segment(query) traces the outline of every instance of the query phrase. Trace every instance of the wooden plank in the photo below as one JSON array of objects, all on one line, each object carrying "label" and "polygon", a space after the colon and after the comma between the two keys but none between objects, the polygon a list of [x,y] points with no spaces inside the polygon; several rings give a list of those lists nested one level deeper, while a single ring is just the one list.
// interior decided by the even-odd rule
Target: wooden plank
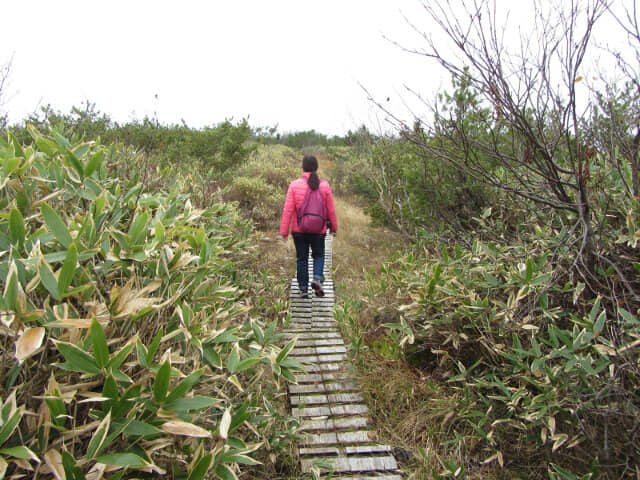
[{"label": "wooden plank", "polygon": [[331,476],[331,480],[402,480],[402,476],[393,474],[380,474],[382,475],[370,476],[357,476],[339,477]]},{"label": "wooden plank", "polygon": [[323,326],[321,327],[313,324],[309,327],[306,327],[306,330],[297,332],[296,333],[300,334],[305,332],[303,331],[308,331],[311,329],[316,333],[320,334],[324,334],[333,333],[340,334],[340,331],[337,325],[337,324],[333,326]]},{"label": "wooden plank", "polygon": [[343,362],[346,358],[345,354],[325,355],[304,355],[300,356],[290,353],[290,357],[295,357],[296,360],[307,363],[330,363]]},{"label": "wooden plank", "polygon": [[344,381],[348,380],[350,381],[354,381],[352,377],[349,373],[343,371],[341,372],[327,372],[321,373],[323,381],[327,382],[334,381]]},{"label": "wooden plank", "polygon": [[368,413],[368,406],[361,404],[352,404],[350,405],[335,405],[329,406],[301,407],[292,408],[292,415],[299,417],[299,418],[308,417],[337,416],[347,416],[362,415]]},{"label": "wooden plank", "polygon": [[359,430],[361,431],[347,432],[337,432],[338,443],[344,444],[363,443],[368,443],[374,441],[376,436],[374,431]]},{"label": "wooden plank", "polygon": [[303,347],[332,346],[344,346],[344,341],[339,338],[330,339],[316,338],[317,339],[304,340],[300,340],[296,342],[297,346]]},{"label": "wooden plank", "polygon": [[320,374],[295,374],[294,376],[295,380],[298,384],[307,383],[318,383],[323,381],[322,375]]},{"label": "wooden plank", "polygon": [[[314,462],[319,460],[333,466],[332,472],[361,472],[374,471],[397,470],[397,462],[393,456],[367,457],[351,457],[353,456],[343,457],[328,457],[304,458],[301,460],[302,466],[302,471],[306,473],[310,472]],[[330,470],[321,469],[321,472],[327,472]]]},{"label": "wooden plank", "polygon": [[288,330],[290,331],[299,330],[303,331],[307,331],[312,327],[312,323],[311,322],[307,322],[303,320],[294,320],[288,323]]},{"label": "wooden plank", "polygon": [[307,417],[314,417],[327,416],[331,415],[331,411],[329,407],[325,406],[320,407],[312,407],[296,408],[292,408],[292,415],[300,418]]},{"label": "wooden plank", "polygon": [[302,445],[308,445],[342,444],[340,445],[359,443],[371,443],[370,435],[371,436],[369,431],[357,431],[355,432],[331,432],[308,434],[302,435]]},{"label": "wooden plank", "polygon": [[298,347],[296,346],[291,350],[290,355],[313,355],[317,354],[316,347]]},{"label": "wooden plank", "polygon": [[347,358],[345,354],[330,354],[332,355],[326,354],[328,355],[318,355],[318,357],[319,361],[323,363],[344,362]]},{"label": "wooden plank", "polygon": [[329,403],[327,395],[290,395],[290,401],[291,405],[310,405],[327,404]]},{"label": "wooden plank", "polygon": [[330,405],[329,410],[331,415],[340,416],[356,415],[360,415],[368,413],[368,407],[363,404],[349,404],[345,405]]},{"label": "wooden plank", "polygon": [[301,441],[303,445],[315,445],[336,444],[340,443],[337,438],[337,434],[333,432],[328,433],[314,434],[309,434],[303,435]]},{"label": "wooden plank", "polygon": [[363,401],[362,396],[358,393],[340,393],[336,394],[328,394],[306,395],[290,395],[290,403],[293,405],[313,405],[333,403],[351,403]]},{"label": "wooden plank", "polygon": [[314,348],[316,349],[316,354],[327,354],[342,353],[346,353],[346,348],[343,346],[318,346]]},{"label": "wooden plank", "polygon": [[314,330],[333,329],[337,329],[338,325],[337,322],[333,321],[318,321],[314,319],[311,323],[311,325]]},{"label": "wooden plank", "polygon": [[294,385],[289,385],[289,392],[292,394],[316,393],[335,392],[337,391],[342,392],[357,390],[357,385],[352,382],[345,382],[343,383],[322,383],[316,384]]},{"label": "wooden plank", "polygon": [[304,420],[301,425],[302,430],[306,431],[321,430],[328,430],[351,429],[363,428],[368,426],[369,422],[368,418],[355,416],[357,417],[333,418],[329,418]]},{"label": "wooden plank", "polygon": [[295,374],[294,377],[297,383],[301,384],[306,383],[317,383],[333,381],[354,381],[352,376],[346,372],[328,372],[326,373],[319,373],[299,374]]},{"label": "wooden plank", "polygon": [[301,333],[296,336],[301,339],[321,339],[342,338],[341,334],[337,332],[320,332],[306,331],[308,332]]},{"label": "wooden plank", "polygon": [[348,446],[344,447],[338,446],[324,446],[304,447],[299,449],[299,455],[335,455],[364,454],[387,453],[391,451],[390,447],[386,445],[371,445],[369,446]]},{"label": "wooden plank", "polygon": [[328,372],[333,372],[340,371],[345,367],[341,364],[335,363],[321,363],[319,364],[314,364],[305,366],[305,372],[309,373]]}]

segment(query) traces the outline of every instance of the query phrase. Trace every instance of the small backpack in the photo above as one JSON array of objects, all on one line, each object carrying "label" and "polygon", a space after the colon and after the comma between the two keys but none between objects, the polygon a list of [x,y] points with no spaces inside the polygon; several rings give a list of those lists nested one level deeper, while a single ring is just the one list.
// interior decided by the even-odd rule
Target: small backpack
[{"label": "small backpack", "polygon": [[303,201],[297,212],[298,227],[302,233],[306,233],[317,234],[322,233],[325,227],[327,218],[326,209],[324,198],[319,188],[316,191],[309,188],[306,193]]}]

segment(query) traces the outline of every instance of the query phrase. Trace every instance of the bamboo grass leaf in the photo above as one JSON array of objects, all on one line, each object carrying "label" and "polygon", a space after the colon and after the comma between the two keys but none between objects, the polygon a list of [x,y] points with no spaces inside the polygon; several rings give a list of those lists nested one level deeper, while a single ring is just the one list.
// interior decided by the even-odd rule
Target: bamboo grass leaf
[{"label": "bamboo grass leaf", "polygon": [[237,371],[238,366],[240,362],[239,357],[239,348],[237,343],[235,344],[227,360],[227,368],[230,373],[233,373]]},{"label": "bamboo grass leaf", "polygon": [[65,224],[60,216],[47,204],[43,203],[41,206],[41,212],[48,230],[51,232],[62,246],[68,249],[72,242],[72,238]]},{"label": "bamboo grass leaf", "polygon": [[111,424],[111,411],[109,411],[105,417],[98,426],[94,433],[88,446],[86,454],[88,458],[93,458],[99,451],[104,443],[110,428]]},{"label": "bamboo grass leaf", "polygon": [[17,268],[15,261],[12,260],[9,266],[9,270],[7,275],[6,280],[5,286],[3,294],[5,306],[8,310],[15,310],[17,300],[19,295],[20,287]]},{"label": "bamboo grass leaf", "polygon": [[40,460],[36,454],[28,448],[24,446],[20,446],[18,447],[3,448],[0,452],[3,455],[9,455],[10,457],[19,458],[23,460],[32,460],[40,463]]},{"label": "bamboo grass leaf", "polygon": [[115,371],[120,368],[131,352],[135,346],[135,342],[129,342],[119,350],[119,351],[112,355],[107,365],[107,368]]},{"label": "bamboo grass leaf", "polygon": [[281,363],[288,355],[294,347],[296,342],[296,340],[294,339],[286,344],[279,353],[276,358],[276,363]]},{"label": "bamboo grass leaf", "polygon": [[90,328],[90,331],[96,363],[103,369],[109,363],[109,350],[107,345],[106,336],[101,324],[94,318]]},{"label": "bamboo grass leaf", "polygon": [[41,283],[45,288],[51,295],[55,300],[61,300],[61,296],[58,287],[58,283],[49,264],[42,257],[38,264],[38,272],[40,279]]},{"label": "bamboo grass leaf", "polygon": [[188,480],[203,480],[210,469],[213,463],[213,454],[207,454],[200,459],[195,465],[193,469],[189,472]]},{"label": "bamboo grass leaf", "polygon": [[219,404],[220,400],[212,397],[198,396],[186,398],[180,398],[174,401],[165,403],[163,406],[164,410],[172,411],[178,413],[184,413],[192,411],[199,411]]},{"label": "bamboo grass leaf", "polygon": [[84,175],[89,178],[93,173],[99,169],[104,159],[104,151],[101,150],[94,154],[87,163],[84,170]]},{"label": "bamboo grass leaf", "polygon": [[202,375],[205,370],[201,369],[195,372],[194,372],[181,381],[168,395],[165,400],[168,403],[177,400],[183,396],[189,391]]},{"label": "bamboo grass leaf", "polygon": [[217,476],[224,480],[238,480],[237,476],[233,469],[231,469],[228,465],[222,464],[217,466],[215,472]]},{"label": "bamboo grass leaf", "polygon": [[15,429],[18,425],[22,418],[24,409],[23,407],[17,407],[16,403],[15,390],[13,390],[2,406],[1,415],[2,424],[0,427],[0,445],[3,445],[12,434]]},{"label": "bamboo grass leaf", "polygon": [[153,390],[154,400],[158,403],[162,403],[166,400],[169,383],[170,379],[171,371],[171,366],[168,360],[163,363],[163,364],[158,370],[154,384]]},{"label": "bamboo grass leaf", "polygon": [[97,374],[101,372],[101,369],[91,355],[75,345],[59,341],[56,341],[55,343],[60,352],[65,358],[67,362],[65,366],[74,371],[92,374]]},{"label": "bamboo grass leaf", "polygon": [[17,208],[13,208],[9,215],[9,230],[11,243],[18,246],[22,246],[24,243],[26,232],[24,221],[24,219],[21,213]]},{"label": "bamboo grass leaf", "polygon": [[76,271],[78,259],[78,253],[77,248],[73,242],[69,247],[62,267],[59,274],[58,281],[58,291],[63,297],[67,292],[68,286],[70,286]]},{"label": "bamboo grass leaf", "polygon": [[134,420],[129,422],[126,427],[123,431],[128,435],[144,437],[150,437],[158,435],[162,433],[162,431],[156,427],[150,424],[138,420]]},{"label": "bamboo grass leaf", "polygon": [[139,456],[132,453],[114,453],[99,456],[96,460],[99,463],[111,466],[127,467],[132,468],[142,468],[151,464]]}]

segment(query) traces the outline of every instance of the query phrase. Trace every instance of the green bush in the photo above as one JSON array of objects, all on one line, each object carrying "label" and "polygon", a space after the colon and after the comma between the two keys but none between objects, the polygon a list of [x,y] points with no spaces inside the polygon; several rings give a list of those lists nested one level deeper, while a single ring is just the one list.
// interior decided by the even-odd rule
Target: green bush
[{"label": "green bush", "polygon": [[230,186],[224,198],[237,202],[245,217],[251,220],[256,228],[267,230],[278,230],[280,218],[287,189],[290,182],[301,175],[300,168],[300,156],[290,148],[280,145],[276,146],[261,146],[246,164],[230,173]]},{"label": "green bush", "polygon": [[[640,427],[640,400],[637,394],[640,383],[640,371],[635,360],[639,348],[640,323],[637,314],[589,293],[584,283],[560,275],[558,239],[554,232],[540,229],[525,242],[509,245],[476,241],[471,250],[459,247],[442,247],[439,256],[408,254],[387,265],[377,287],[372,287],[371,302],[377,306],[387,292],[399,292],[382,309],[388,331],[385,351],[395,351],[401,347],[408,362],[430,373],[432,379],[441,379],[445,394],[434,397],[425,408],[429,409],[434,423],[441,425],[440,442],[455,444],[467,472],[484,463],[498,462],[514,475],[545,479],[547,469],[552,478],[578,478],[558,472],[573,472],[588,478],[621,478],[634,469],[630,465],[640,452],[635,433]],[[373,349],[381,352],[380,339]]]},{"label": "green bush", "polygon": [[0,145],[0,277],[4,289],[0,305],[3,334],[0,343],[5,354],[0,365],[0,476],[37,473],[48,478],[83,478],[90,473],[97,479],[108,472],[112,479],[144,476],[201,479],[211,472],[221,478],[235,478],[241,465],[254,465],[261,449],[280,447],[293,430],[262,399],[260,379],[292,379],[291,369],[298,365],[287,357],[291,344],[279,349],[275,325],[248,318],[242,289],[235,279],[237,263],[248,254],[248,227],[230,205],[215,202],[202,209],[195,208],[179,179],[170,191],[148,191],[138,181],[140,174],[113,176],[121,170],[118,151],[90,142],[72,143],[58,133],[49,138],[32,129],[33,145],[24,147],[11,136]]}]

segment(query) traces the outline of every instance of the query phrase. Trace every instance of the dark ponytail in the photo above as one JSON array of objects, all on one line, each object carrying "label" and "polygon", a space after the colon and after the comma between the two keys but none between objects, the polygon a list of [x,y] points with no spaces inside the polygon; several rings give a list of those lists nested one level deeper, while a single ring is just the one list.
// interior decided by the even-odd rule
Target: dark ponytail
[{"label": "dark ponytail", "polygon": [[318,190],[320,183],[320,179],[316,172],[318,168],[318,161],[315,156],[309,155],[305,155],[303,159],[302,166],[304,172],[312,172],[308,179],[308,184],[311,190]]}]

